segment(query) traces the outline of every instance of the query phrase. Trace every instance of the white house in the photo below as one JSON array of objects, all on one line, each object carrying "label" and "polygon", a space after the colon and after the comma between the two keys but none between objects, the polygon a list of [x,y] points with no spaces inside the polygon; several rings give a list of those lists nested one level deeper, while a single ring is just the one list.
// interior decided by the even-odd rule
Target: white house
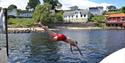
[{"label": "white house", "polygon": [[25,10],[11,9],[13,10],[8,10],[8,16],[15,17],[27,18],[31,18],[32,17],[32,13],[34,12]]},{"label": "white house", "polygon": [[80,9],[76,10],[68,11],[64,12],[64,21],[67,22],[71,22],[75,23],[80,22],[87,22],[89,17],[89,12],[86,10],[81,10]]}]

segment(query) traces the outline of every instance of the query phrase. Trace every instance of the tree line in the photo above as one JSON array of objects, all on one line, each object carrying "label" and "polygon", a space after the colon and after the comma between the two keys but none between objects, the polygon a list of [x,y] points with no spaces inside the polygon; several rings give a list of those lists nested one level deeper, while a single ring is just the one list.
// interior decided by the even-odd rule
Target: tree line
[{"label": "tree line", "polygon": [[[26,10],[28,11],[32,11],[33,12],[32,15],[32,21],[35,23],[40,22],[46,25],[47,25],[59,22],[63,22],[63,11],[61,10],[57,10],[62,7],[62,4],[57,0],[43,0],[43,4],[40,4],[42,3],[38,0],[29,0],[28,4],[27,2]],[[17,8],[16,6],[12,4],[12,6],[11,4],[8,8],[8,10],[16,9],[14,8],[18,9]]]},{"label": "tree line", "polygon": [[[63,22],[63,11],[59,11],[58,9],[62,7],[62,4],[57,0],[43,0],[43,4],[41,4],[39,0],[29,0],[29,2],[27,4],[26,9],[28,10],[29,9],[33,9],[34,10],[32,18],[35,23],[40,22],[46,25],[47,25],[58,22]],[[107,18],[103,15],[101,16],[92,16],[89,20],[93,22],[100,23],[104,22],[106,19]],[[125,6],[123,6],[120,10],[121,13],[125,13]],[[7,8],[11,10],[13,8],[18,8],[16,6],[12,5],[11,5]]]}]

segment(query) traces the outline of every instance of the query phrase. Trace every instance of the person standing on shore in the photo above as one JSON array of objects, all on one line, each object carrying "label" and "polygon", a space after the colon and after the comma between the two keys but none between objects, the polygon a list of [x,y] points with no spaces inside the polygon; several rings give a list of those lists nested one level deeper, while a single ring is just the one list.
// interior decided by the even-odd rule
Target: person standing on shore
[{"label": "person standing on shore", "polygon": [[49,41],[54,42],[62,41],[69,44],[70,45],[70,49],[73,54],[73,50],[72,47],[76,47],[80,54],[81,55],[82,55],[81,51],[78,46],[77,44],[79,43],[75,40],[71,39],[71,38],[66,36],[63,34],[56,33],[48,29],[48,27],[44,26],[40,23],[38,25],[44,29],[49,35],[49,36],[53,38]]}]

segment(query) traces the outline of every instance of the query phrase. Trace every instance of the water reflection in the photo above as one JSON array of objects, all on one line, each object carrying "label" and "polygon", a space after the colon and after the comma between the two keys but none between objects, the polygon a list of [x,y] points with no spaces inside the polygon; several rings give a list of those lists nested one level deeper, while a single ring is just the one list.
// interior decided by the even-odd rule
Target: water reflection
[{"label": "water reflection", "polygon": [[43,33],[35,33],[31,34],[31,54],[30,52],[31,56],[31,60],[32,58],[31,62],[28,63],[51,63],[55,62],[59,60],[59,55],[58,54],[59,48],[56,46],[58,46],[57,43],[48,42],[48,38],[47,34]]},{"label": "water reflection", "polygon": [[[50,42],[48,41],[49,37],[48,37],[47,33],[29,33],[13,34],[9,34],[9,43],[10,53],[9,51],[10,56],[9,59],[10,63],[98,63],[106,56],[115,51],[124,47],[125,45],[125,31],[123,30],[61,30],[56,32],[61,33],[63,33],[68,36],[74,38],[72,39],[76,39],[78,42],[78,44],[83,54],[83,56],[80,56],[78,52],[75,48],[74,50],[74,54],[71,53],[69,47],[70,46],[63,42]],[[5,39],[1,38],[4,37],[6,36],[3,34],[2,34],[0,36],[0,46],[5,45]]]},{"label": "water reflection", "polygon": [[109,30],[111,31],[107,33],[107,39],[108,37],[106,44],[106,49],[108,49],[108,52],[111,53],[123,47],[125,47],[125,31],[123,30],[115,30],[117,31]]}]

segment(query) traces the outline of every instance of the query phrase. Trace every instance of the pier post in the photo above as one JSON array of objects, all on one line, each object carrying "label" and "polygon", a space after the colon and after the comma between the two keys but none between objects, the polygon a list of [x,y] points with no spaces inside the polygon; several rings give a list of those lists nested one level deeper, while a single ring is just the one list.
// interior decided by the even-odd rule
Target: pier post
[{"label": "pier post", "polygon": [[5,9],[4,15],[5,13],[5,28],[6,40],[6,49],[7,53],[6,51],[7,55],[8,56],[9,56],[9,52],[8,39],[8,28],[7,24],[8,26],[7,21],[7,9],[5,7],[4,11]]}]

